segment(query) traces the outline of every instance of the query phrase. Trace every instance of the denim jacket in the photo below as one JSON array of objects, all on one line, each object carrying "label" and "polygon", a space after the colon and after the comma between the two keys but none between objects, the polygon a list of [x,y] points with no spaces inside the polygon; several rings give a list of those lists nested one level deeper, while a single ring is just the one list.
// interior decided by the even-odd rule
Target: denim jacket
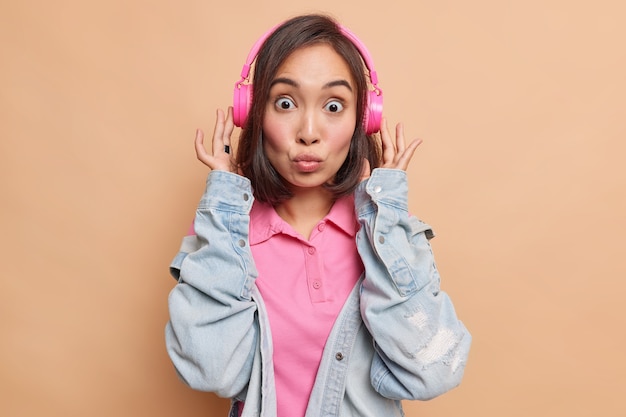
[{"label": "denim jacket", "polygon": [[[364,266],[364,272],[343,306],[327,340],[305,417],[403,417],[401,400],[410,399],[427,400],[446,392],[461,382],[472,338],[457,316],[448,295],[440,290],[440,280],[428,239],[434,236],[430,227],[408,213],[406,172],[400,170],[375,169],[369,179],[362,182],[355,192],[355,208],[360,227],[355,241]],[[167,350],[179,376],[190,387],[232,399],[231,417],[237,416],[243,403],[242,417],[276,417],[276,402],[272,357],[272,339],[264,302],[255,284],[257,273],[248,243],[249,213],[254,201],[249,179],[232,173],[211,171],[195,217],[195,235],[184,238],[179,252],[171,264],[171,273],[179,281],[169,295],[170,319],[166,326],[166,342]]]}]

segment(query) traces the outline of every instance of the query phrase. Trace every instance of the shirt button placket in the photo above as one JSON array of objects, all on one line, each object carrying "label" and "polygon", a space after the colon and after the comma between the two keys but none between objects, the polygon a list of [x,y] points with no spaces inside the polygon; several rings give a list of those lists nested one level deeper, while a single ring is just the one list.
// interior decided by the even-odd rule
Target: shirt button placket
[{"label": "shirt button placket", "polygon": [[310,294],[312,302],[321,302],[325,300],[322,281],[319,269],[318,251],[314,246],[310,246],[306,249],[307,257],[306,265],[307,273],[307,279],[310,286]]}]

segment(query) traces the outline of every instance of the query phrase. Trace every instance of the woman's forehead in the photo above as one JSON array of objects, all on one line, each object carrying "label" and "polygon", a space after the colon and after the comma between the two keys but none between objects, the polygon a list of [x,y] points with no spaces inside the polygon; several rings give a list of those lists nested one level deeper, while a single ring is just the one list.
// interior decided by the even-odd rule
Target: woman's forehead
[{"label": "woman's forehead", "polygon": [[299,78],[305,80],[314,78],[319,79],[328,78],[324,81],[324,85],[334,79],[346,79],[352,84],[353,75],[347,61],[331,46],[324,43],[299,48],[291,53],[278,67],[274,75],[273,79],[284,78],[293,79],[297,84]]}]

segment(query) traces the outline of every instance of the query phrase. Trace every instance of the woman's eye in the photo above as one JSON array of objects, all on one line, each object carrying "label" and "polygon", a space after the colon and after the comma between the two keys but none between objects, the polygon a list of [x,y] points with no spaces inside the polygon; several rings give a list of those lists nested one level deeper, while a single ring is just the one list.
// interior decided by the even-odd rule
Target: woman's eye
[{"label": "woman's eye", "polygon": [[288,98],[282,97],[283,98],[279,98],[276,102],[276,106],[280,109],[284,110],[288,110],[293,108],[296,106],[295,105],[292,100]]},{"label": "woman's eye", "polygon": [[330,112],[334,113],[342,111],[344,107],[342,103],[338,101],[332,101],[328,103],[327,103],[325,107],[326,110]]}]

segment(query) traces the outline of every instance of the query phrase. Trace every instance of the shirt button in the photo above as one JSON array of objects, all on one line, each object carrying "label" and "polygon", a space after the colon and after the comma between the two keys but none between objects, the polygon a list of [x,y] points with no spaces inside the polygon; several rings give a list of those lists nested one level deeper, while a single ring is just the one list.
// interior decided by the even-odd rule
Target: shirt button
[{"label": "shirt button", "polygon": [[314,247],[309,247],[308,249],[308,253],[311,255],[315,254],[316,250]]},{"label": "shirt button", "polygon": [[379,236],[378,240],[381,244],[385,243],[385,237],[383,236]]},{"label": "shirt button", "polygon": [[317,280],[314,280],[312,284],[313,288],[316,289],[320,289],[322,285],[321,281]]},{"label": "shirt button", "polygon": [[335,356],[336,360],[340,361],[344,359],[344,357],[343,353],[339,352],[337,352]]},{"label": "shirt button", "polygon": [[244,193],[243,195],[243,199],[244,201],[248,201],[249,199],[249,195],[248,193]]},{"label": "shirt button", "polygon": [[382,191],[382,187],[380,186],[375,186],[373,190],[376,193],[380,193]]},{"label": "shirt button", "polygon": [[325,223],[322,223],[318,225],[318,229],[321,233],[325,228]]},{"label": "shirt button", "polygon": [[245,242],[243,239],[241,239],[238,241],[238,245],[241,247],[244,247],[246,243]]}]

